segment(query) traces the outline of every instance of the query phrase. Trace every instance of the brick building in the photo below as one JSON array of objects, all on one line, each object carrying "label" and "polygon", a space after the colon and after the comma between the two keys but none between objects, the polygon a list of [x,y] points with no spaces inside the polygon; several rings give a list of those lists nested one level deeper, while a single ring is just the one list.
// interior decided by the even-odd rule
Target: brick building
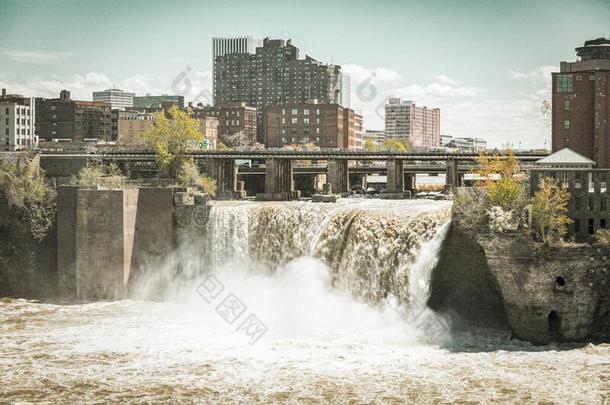
[{"label": "brick building", "polygon": [[265,112],[266,147],[279,148],[289,145],[296,145],[313,144],[322,148],[332,148],[353,149],[362,148],[363,129],[361,116],[350,109],[344,108],[337,104],[319,104],[315,102],[266,106]]},{"label": "brick building", "polygon": [[71,100],[69,91],[62,90],[59,98],[55,99],[36,98],[36,130],[40,140],[62,140],[78,142],[87,141],[110,141],[112,137],[112,112],[110,104],[102,102]]},{"label": "brick building", "polygon": [[597,162],[597,168],[610,168],[610,104],[606,97],[610,92],[610,39],[599,38],[591,41],[586,41],[584,46],[576,48],[576,53],[580,60],[573,62],[560,62],[560,72],[552,72],[552,150],[557,151],[567,147]]},{"label": "brick building", "polygon": [[416,105],[410,100],[402,100],[399,98],[390,98],[388,104],[385,105],[385,132],[386,138],[394,138],[409,141],[413,147],[433,147],[440,146],[440,110],[436,108],[421,107]]},{"label": "brick building", "polygon": [[262,46],[256,48],[255,53],[230,53],[215,57],[214,68],[214,101],[216,105],[231,102],[243,102],[256,108],[258,122],[257,135],[258,142],[264,142],[265,131],[263,115],[265,107],[269,105],[294,104],[303,103],[311,99],[316,99],[323,103],[339,104],[343,100],[348,100],[342,94],[348,90],[349,79],[343,76],[339,65],[324,64],[308,56],[299,60],[299,49],[289,41],[265,38]]},{"label": "brick building", "polygon": [[213,106],[199,106],[192,108],[193,116],[202,119],[206,117],[214,117],[218,120],[217,134],[222,139],[235,141],[233,146],[239,146],[252,147],[256,145],[257,123],[256,109],[247,105],[243,102],[231,102],[229,103],[224,103]]}]

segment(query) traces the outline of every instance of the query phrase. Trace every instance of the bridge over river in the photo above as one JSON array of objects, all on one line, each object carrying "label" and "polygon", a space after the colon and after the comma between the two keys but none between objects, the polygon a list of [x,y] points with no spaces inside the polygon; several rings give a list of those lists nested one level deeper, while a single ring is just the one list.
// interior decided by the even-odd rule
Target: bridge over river
[{"label": "bridge over river", "polygon": [[[254,178],[264,176],[264,193],[268,199],[285,200],[295,197],[295,176],[308,179],[315,190],[321,175],[326,177],[325,182],[331,184],[332,191],[339,194],[348,192],[351,185],[364,183],[364,178],[370,174],[387,175],[386,190],[389,194],[399,194],[406,190],[414,190],[416,174],[434,174],[445,173],[446,187],[450,189],[463,184],[464,175],[476,167],[478,154],[472,153],[419,152],[374,151],[329,149],[313,150],[258,149],[254,150],[217,150],[193,151],[189,153],[205,173],[216,181],[219,196],[229,197],[238,190],[238,179],[248,182]],[[153,177],[157,172],[154,150],[143,150],[113,149],[107,148],[90,153],[76,152],[41,151],[41,164],[49,176],[62,177],[74,175],[89,162],[115,162],[134,175],[141,177]],[[527,168],[546,155],[538,153],[515,153],[521,164]]]}]

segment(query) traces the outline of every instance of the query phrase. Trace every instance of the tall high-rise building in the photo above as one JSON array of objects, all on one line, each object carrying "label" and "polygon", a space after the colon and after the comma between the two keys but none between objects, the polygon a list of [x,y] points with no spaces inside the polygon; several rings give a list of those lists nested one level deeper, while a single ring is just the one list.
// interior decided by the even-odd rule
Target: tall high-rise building
[{"label": "tall high-rise building", "polygon": [[38,142],[38,138],[35,133],[35,99],[15,94],[7,94],[3,87],[0,97],[0,150],[6,150],[11,151],[36,148]]},{"label": "tall high-rise building", "polygon": [[[257,47],[262,45],[262,40],[254,38],[251,36],[242,36],[240,37],[216,37],[212,38],[213,44],[212,48],[213,56],[212,60],[213,66],[213,77],[215,77],[216,62],[215,62],[217,57],[232,54],[238,54],[242,53],[250,54],[254,54]],[[215,98],[215,80],[213,80],[213,95]]]},{"label": "tall high-rise building", "polygon": [[552,148],[554,152],[567,147],[595,161],[598,168],[610,168],[610,102],[606,99],[610,92],[610,39],[599,38],[585,42],[584,46],[576,48],[577,56],[581,59],[574,62],[560,62],[560,72],[552,72]]},{"label": "tall high-rise building", "polygon": [[308,100],[316,99],[319,103],[340,104],[341,86],[340,66],[322,63],[308,56],[299,60],[299,49],[289,41],[265,38],[261,47],[257,47],[255,54],[241,53],[226,54],[215,58],[214,95],[215,104],[231,102],[243,102],[257,109],[257,120],[259,124],[257,130],[257,137],[260,142],[264,142],[265,132],[263,115],[265,107],[269,105],[304,103]]},{"label": "tall high-rise building", "polygon": [[350,108],[351,98],[350,94],[351,90],[351,77],[344,73],[340,73],[340,92],[339,101],[340,105],[346,108]]},{"label": "tall high-rise building", "polygon": [[407,140],[415,147],[431,147],[440,146],[440,110],[436,108],[421,107],[416,105],[410,100],[402,100],[399,98],[390,98],[388,104],[385,105],[385,134],[387,138],[395,138]]},{"label": "tall high-rise building", "polygon": [[112,109],[116,109],[123,110],[128,107],[133,107],[133,101],[135,94],[131,93],[118,89],[109,89],[102,91],[93,91],[93,101],[98,102],[102,102],[107,103],[111,105]]}]

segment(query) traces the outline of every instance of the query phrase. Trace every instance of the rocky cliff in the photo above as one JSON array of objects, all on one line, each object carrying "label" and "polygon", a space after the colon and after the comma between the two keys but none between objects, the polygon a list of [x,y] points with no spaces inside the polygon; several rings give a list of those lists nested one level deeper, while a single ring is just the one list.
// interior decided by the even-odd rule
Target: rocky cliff
[{"label": "rocky cliff", "polygon": [[574,341],[593,337],[608,338],[608,321],[610,310],[610,248],[584,244],[574,244],[550,247],[535,243],[526,233],[494,234],[461,230],[454,225],[445,240],[441,257],[432,277],[432,293],[429,304],[435,309],[452,312],[471,323],[510,327],[514,337],[540,344],[556,341]]}]

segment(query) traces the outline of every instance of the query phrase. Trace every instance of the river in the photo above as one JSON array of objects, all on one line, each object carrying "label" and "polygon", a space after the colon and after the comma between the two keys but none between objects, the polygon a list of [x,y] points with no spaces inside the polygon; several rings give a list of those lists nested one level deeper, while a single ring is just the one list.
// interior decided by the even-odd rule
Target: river
[{"label": "river", "polygon": [[167,277],[170,267],[155,270],[135,289],[131,300],[74,304],[46,303],[9,299],[0,301],[0,402],[79,403],[283,403],[393,404],[410,403],[608,403],[610,399],[610,345],[585,343],[538,346],[511,339],[508,330],[451,331],[451,321],[425,307],[430,270],[434,267],[447,226],[449,203],[428,201],[388,202],[361,199],[332,205],[304,203],[218,203],[212,210],[206,242],[188,247],[190,260],[202,261],[177,277]]}]

